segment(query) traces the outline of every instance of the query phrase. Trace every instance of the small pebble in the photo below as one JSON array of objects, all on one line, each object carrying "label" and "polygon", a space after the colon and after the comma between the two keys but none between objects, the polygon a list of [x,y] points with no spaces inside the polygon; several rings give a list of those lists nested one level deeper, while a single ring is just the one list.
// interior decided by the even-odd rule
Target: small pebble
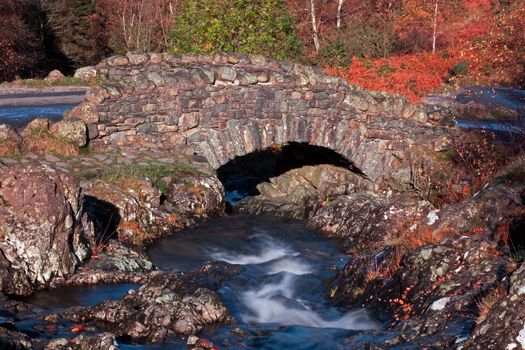
[{"label": "small pebble", "polygon": [[196,345],[199,340],[199,338],[198,337],[194,335],[190,335],[187,340],[187,345]]}]

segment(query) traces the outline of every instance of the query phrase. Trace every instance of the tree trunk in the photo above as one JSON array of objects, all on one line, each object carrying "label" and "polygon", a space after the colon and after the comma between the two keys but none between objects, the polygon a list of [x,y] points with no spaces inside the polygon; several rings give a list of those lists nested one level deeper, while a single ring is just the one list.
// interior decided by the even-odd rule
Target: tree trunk
[{"label": "tree trunk", "polygon": [[338,0],[337,15],[337,22],[336,27],[339,31],[341,24],[341,14],[342,8],[344,1],[345,0]]},{"label": "tree trunk", "polygon": [[316,13],[314,0],[310,0],[310,11],[311,15],[312,31],[312,36],[314,43],[315,49],[318,54],[320,47],[319,43],[318,30],[316,17]]},{"label": "tree trunk", "polygon": [[432,47],[432,52],[433,54],[436,52],[436,48],[437,30],[438,4],[438,0],[435,0],[434,14],[433,17],[433,28]]}]

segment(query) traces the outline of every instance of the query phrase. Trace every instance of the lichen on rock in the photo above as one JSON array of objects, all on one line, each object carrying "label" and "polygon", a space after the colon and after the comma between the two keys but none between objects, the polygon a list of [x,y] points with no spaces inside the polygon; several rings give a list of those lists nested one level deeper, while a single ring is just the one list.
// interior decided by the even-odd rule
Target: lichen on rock
[{"label": "lichen on rock", "polygon": [[0,289],[9,294],[27,295],[37,289],[44,288],[54,283],[58,283],[71,275],[80,264],[90,256],[90,245],[93,240],[93,228],[88,221],[83,207],[81,190],[77,181],[67,171],[38,163],[29,163],[10,167],[2,172],[0,183],[0,224],[2,235],[0,239],[1,262],[0,277]]}]

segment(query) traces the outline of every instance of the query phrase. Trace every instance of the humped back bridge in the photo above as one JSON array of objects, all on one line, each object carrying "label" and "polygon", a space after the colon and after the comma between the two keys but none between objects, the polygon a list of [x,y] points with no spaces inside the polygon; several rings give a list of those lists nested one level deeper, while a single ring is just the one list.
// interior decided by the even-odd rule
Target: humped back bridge
[{"label": "humped back bridge", "polygon": [[348,158],[371,180],[378,182],[388,178],[406,163],[414,149],[436,152],[445,149],[455,128],[439,111],[433,110],[431,106],[410,104],[404,96],[362,90],[348,84],[344,80],[326,75],[316,68],[285,62],[278,62],[259,56],[238,56],[223,54],[208,56],[191,54],[175,57],[169,54],[146,54],[130,53],[125,56],[115,56],[102,61],[96,68],[99,75],[107,82],[88,91],[86,101],[69,113],[68,118],[81,118],[88,124],[88,138],[92,144],[108,144],[125,147],[160,148],[171,150],[185,149],[205,157],[213,168],[217,168],[236,157],[277,144],[281,145],[290,142],[302,142],[329,148]]}]

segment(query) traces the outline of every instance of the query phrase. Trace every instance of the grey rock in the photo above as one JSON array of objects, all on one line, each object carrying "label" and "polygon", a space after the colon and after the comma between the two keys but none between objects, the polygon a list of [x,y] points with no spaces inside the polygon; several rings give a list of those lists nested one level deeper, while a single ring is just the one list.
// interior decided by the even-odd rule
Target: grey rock
[{"label": "grey rock", "polygon": [[235,69],[231,66],[221,66],[217,68],[217,80],[220,80],[230,82],[234,82],[237,76],[237,73]]},{"label": "grey rock", "polygon": [[0,289],[7,293],[19,295],[27,295],[37,289],[44,288],[71,275],[79,264],[90,256],[90,243],[93,239],[93,230],[84,212],[79,185],[73,177],[65,171],[37,163],[29,163],[12,167],[2,172],[0,191],[0,232],[2,237],[0,248],[2,254],[0,272]]},{"label": "grey rock", "polygon": [[97,77],[97,70],[95,67],[91,66],[85,66],[87,67],[82,67],[77,69],[74,74],[74,78],[75,78],[86,81],[90,80],[96,77]]},{"label": "grey rock", "polygon": [[88,139],[87,128],[85,123],[81,120],[64,120],[56,123],[52,125],[50,129],[52,133],[80,147],[86,146]]}]

